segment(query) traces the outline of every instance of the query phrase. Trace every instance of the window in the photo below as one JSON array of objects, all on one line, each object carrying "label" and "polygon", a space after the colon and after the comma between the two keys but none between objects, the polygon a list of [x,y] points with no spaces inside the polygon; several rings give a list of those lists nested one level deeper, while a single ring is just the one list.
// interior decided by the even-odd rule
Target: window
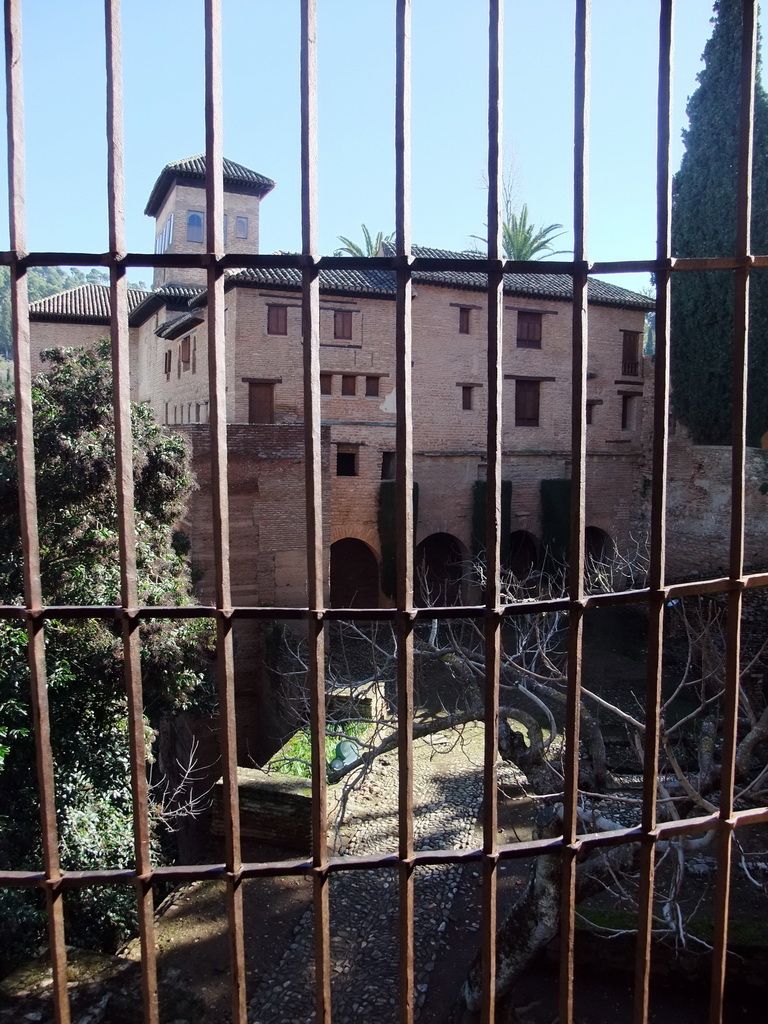
[{"label": "window", "polygon": [[367,397],[379,397],[380,378],[377,376],[366,376],[365,381],[365,393]]},{"label": "window", "polygon": [[156,237],[155,252],[159,254],[166,252],[170,245],[172,240],[173,228],[173,214],[170,214],[161,230]]},{"label": "window", "polygon": [[187,217],[187,241],[192,242],[203,243],[204,224],[202,212],[193,211],[189,211]]},{"label": "window", "polygon": [[381,480],[393,480],[396,476],[396,451],[382,451]]},{"label": "window", "polygon": [[473,387],[471,386],[465,385],[461,387],[462,397],[462,410],[472,410],[473,406]]},{"label": "window", "polygon": [[352,312],[345,310],[338,310],[334,312],[334,338],[342,340],[352,340]]},{"label": "window", "polygon": [[249,382],[249,423],[274,423],[274,383]]},{"label": "window", "polygon": [[236,217],[236,238],[241,239],[248,239],[248,217]]},{"label": "window", "polygon": [[517,317],[517,347],[541,349],[542,327],[542,314],[535,312],[518,312]]},{"label": "window", "polygon": [[593,412],[596,402],[588,400],[586,404],[586,425],[592,425],[593,421]]},{"label": "window", "polygon": [[223,216],[223,243],[226,247],[227,241],[228,221],[226,213]]},{"label": "window", "polygon": [[459,307],[459,334],[470,334],[470,307]]},{"label": "window", "polygon": [[344,374],[342,377],[342,382],[341,393],[345,396],[354,396],[356,393],[356,376],[353,374]]},{"label": "window", "polygon": [[630,376],[639,376],[640,370],[641,332],[635,331],[622,331],[623,338],[622,353],[622,374]]},{"label": "window", "polygon": [[196,404],[196,417],[195,421],[196,423],[200,423],[200,404],[198,401]]},{"label": "window", "polygon": [[357,446],[340,444],[337,449],[336,466],[336,476],[358,476],[358,450]]},{"label": "window", "polygon": [[621,430],[634,431],[637,427],[637,411],[638,405],[637,401],[639,396],[632,394],[622,394]]},{"label": "window", "polygon": [[539,427],[540,387],[540,381],[515,380],[515,425]]},{"label": "window", "polygon": [[267,306],[267,333],[273,335],[287,335],[287,307],[283,305],[275,305],[271,304]]},{"label": "window", "polygon": [[332,395],[332,385],[333,375],[329,373],[320,373],[320,391],[321,395]]},{"label": "window", "polygon": [[180,359],[182,367],[185,371],[189,369],[191,358],[191,336],[187,336],[182,339],[181,344]]},{"label": "window", "polygon": [[[169,349],[164,352],[164,372],[166,376],[166,379],[170,379],[170,376],[172,368],[172,350]],[[166,419],[167,421],[167,414]]]}]

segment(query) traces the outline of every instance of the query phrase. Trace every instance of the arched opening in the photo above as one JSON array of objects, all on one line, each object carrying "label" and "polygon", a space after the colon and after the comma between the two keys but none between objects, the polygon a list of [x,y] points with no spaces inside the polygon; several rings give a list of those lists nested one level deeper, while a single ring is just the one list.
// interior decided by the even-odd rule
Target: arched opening
[{"label": "arched opening", "polygon": [[330,550],[330,602],[332,607],[379,607],[379,572],[377,560],[370,548],[364,542],[354,538],[344,538],[332,544]]},{"label": "arched opening", "polygon": [[426,607],[433,605],[448,605],[458,603],[461,598],[462,578],[464,574],[464,553],[462,545],[453,535],[446,533],[435,533],[424,539],[416,548],[414,562],[415,577],[414,586],[414,599],[417,606]]},{"label": "arched opening", "polygon": [[591,563],[602,563],[611,559],[615,550],[615,546],[611,537],[604,531],[595,527],[587,527],[585,531],[585,551],[587,566]]},{"label": "arched opening", "polygon": [[537,567],[539,560],[539,550],[536,538],[529,532],[520,530],[512,532],[509,539],[509,552],[506,567],[517,579],[525,579]]}]

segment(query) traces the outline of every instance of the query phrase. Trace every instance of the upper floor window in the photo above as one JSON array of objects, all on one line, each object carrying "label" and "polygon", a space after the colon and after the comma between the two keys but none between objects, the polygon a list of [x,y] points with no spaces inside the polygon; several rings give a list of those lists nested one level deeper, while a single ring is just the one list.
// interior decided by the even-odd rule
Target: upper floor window
[{"label": "upper floor window", "polygon": [[640,372],[641,332],[637,331],[622,331],[623,340],[622,351],[622,374],[630,376],[638,376]]},{"label": "upper floor window", "polygon": [[241,239],[248,239],[248,218],[240,216],[236,218],[236,238]]},{"label": "upper floor window", "polygon": [[[169,349],[164,352],[164,372],[166,376],[166,379],[170,379],[171,370],[172,368],[172,350]],[[166,412],[166,423],[167,421],[167,410]]]},{"label": "upper floor window", "polygon": [[517,347],[530,348],[541,348],[542,330],[542,314],[535,312],[518,312],[517,317]]},{"label": "upper floor window", "polygon": [[267,306],[267,333],[274,335],[287,335],[287,306],[271,304]]},{"label": "upper floor window", "polygon": [[228,240],[228,219],[226,213],[223,216],[223,243],[226,247]]},{"label": "upper floor window", "polygon": [[334,339],[352,340],[352,312],[345,310],[336,310],[334,313]]},{"label": "upper floor window", "polygon": [[621,430],[632,431],[637,429],[638,425],[637,421],[638,417],[639,404],[638,400],[640,396],[635,394],[625,394],[621,395],[622,402],[621,415]]},{"label": "upper floor window", "polygon": [[356,376],[353,374],[344,374],[342,377],[342,381],[341,394],[347,396],[354,396],[356,393]]},{"label": "upper floor window", "polygon": [[329,373],[320,373],[320,391],[321,395],[332,395],[332,383],[333,375]]},{"label": "upper floor window", "polygon": [[366,376],[365,381],[365,393],[367,397],[379,397],[379,384],[380,378],[377,376]]},{"label": "upper floor window", "polygon": [[470,307],[459,307],[459,334],[470,334]]},{"label": "upper floor window", "polygon": [[461,387],[462,397],[462,409],[466,411],[473,409],[473,387],[471,386],[465,385]]},{"label": "upper floor window", "polygon": [[540,381],[516,380],[515,385],[515,426],[539,426],[540,400]]},{"label": "upper floor window", "polygon": [[161,254],[167,251],[171,244],[173,232],[173,214],[170,214],[163,227],[156,237],[155,252]]},{"label": "upper floor window", "polygon": [[188,370],[191,362],[191,336],[186,336],[181,341],[180,361],[184,370]]},{"label": "upper floor window", "polygon": [[203,236],[204,224],[202,212],[189,211],[187,217],[187,241],[203,243]]},{"label": "upper floor window", "polygon": [[336,464],[336,475],[341,476],[358,476],[358,446],[354,445],[347,445],[339,444],[337,449]]}]

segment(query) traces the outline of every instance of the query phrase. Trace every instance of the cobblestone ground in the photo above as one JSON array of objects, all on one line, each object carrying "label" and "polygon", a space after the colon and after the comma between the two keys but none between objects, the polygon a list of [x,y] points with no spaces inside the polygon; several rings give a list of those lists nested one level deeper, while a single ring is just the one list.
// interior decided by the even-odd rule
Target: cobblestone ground
[{"label": "cobblestone ground", "polygon": [[[348,871],[333,875],[330,884],[331,944],[333,1019],[340,1024],[364,1021],[385,1024],[398,1020],[398,897],[395,871]],[[416,848],[468,848],[481,843],[477,822],[481,799],[482,728],[474,725],[466,730],[458,747],[451,733],[414,743],[414,831]],[[312,908],[302,916],[273,977],[261,979],[249,1004],[250,1024],[301,1024],[314,1019]],[[353,795],[338,842],[340,853],[359,855],[397,850],[397,777],[396,754],[379,758],[364,783]],[[462,879],[462,868],[456,865],[420,868],[415,877],[415,965],[417,1017],[427,997],[432,969],[445,947],[444,936],[452,903]],[[467,923],[467,931],[477,931],[477,923]]]}]

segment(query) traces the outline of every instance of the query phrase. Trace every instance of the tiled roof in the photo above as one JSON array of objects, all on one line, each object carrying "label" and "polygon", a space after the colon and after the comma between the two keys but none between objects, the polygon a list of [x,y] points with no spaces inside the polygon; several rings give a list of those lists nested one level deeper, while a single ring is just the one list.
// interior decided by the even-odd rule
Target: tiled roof
[{"label": "tiled roof", "polygon": [[181,313],[160,324],[157,328],[154,333],[158,336],[169,340],[173,340],[183,334],[191,330],[203,322],[203,318],[192,313]]},{"label": "tiled roof", "polygon": [[177,309],[192,300],[206,290],[199,286],[176,284],[171,283],[162,286],[152,292],[144,293],[145,297],[143,301],[132,310],[129,322],[131,326],[138,326],[166,304],[175,305]]},{"label": "tiled roof", "polygon": [[[150,194],[145,211],[148,216],[156,216],[168,191],[176,179],[205,182],[206,155],[198,155],[167,164],[161,172]],[[274,181],[244,166],[224,158],[223,166],[224,187],[234,186],[239,190],[260,197],[267,195],[275,185]]]},{"label": "tiled roof", "polygon": [[[390,296],[395,294],[396,279],[392,271],[377,269],[341,269],[320,270],[319,275],[321,290],[338,294],[358,294],[378,296]],[[227,276],[227,288],[238,285],[300,289],[302,280],[300,270],[293,268],[247,268]]]},{"label": "tiled roof", "polygon": [[[108,324],[110,315],[110,290],[108,285],[87,284],[43,298],[30,304],[30,318],[34,320],[57,320]],[[129,315],[146,299],[152,294],[147,291],[136,289],[127,289]]]},{"label": "tiled roof", "polygon": [[[571,301],[573,284],[570,275],[557,274],[516,273],[504,275],[504,289],[507,294],[564,301]],[[655,307],[652,299],[596,278],[590,278],[588,285],[588,301],[595,304],[649,310]],[[442,286],[484,291],[487,287],[487,275],[481,272],[444,270],[432,271],[414,271],[413,282],[429,283]],[[453,259],[476,259],[482,262],[486,257],[480,252],[456,252],[428,247],[414,246],[412,252],[414,257]],[[394,255],[395,251],[391,243],[384,243],[384,255]]]}]

